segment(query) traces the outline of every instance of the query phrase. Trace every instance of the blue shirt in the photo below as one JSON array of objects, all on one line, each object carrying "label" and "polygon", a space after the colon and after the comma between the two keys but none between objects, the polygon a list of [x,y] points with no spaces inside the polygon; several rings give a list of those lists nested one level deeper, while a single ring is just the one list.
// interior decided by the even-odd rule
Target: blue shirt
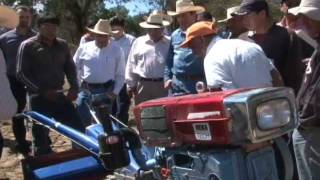
[{"label": "blue shirt", "polygon": [[[167,59],[166,60],[166,64],[164,74],[164,80],[166,81],[170,79],[178,80],[182,83],[185,84],[185,83],[191,84],[189,83],[183,81],[191,81],[186,79],[189,79],[187,78],[178,78],[181,77],[186,77],[195,76],[204,77],[204,71],[202,63],[202,61],[192,53],[192,50],[188,48],[181,48],[180,46],[185,40],[186,36],[185,32],[181,31],[183,30],[179,28],[173,32],[171,36],[171,41]],[[194,89],[195,82],[190,85],[186,85],[188,86],[183,88],[185,93],[194,93],[195,87]],[[172,77],[175,76],[175,78]]]},{"label": "blue shirt", "polygon": [[21,43],[25,40],[31,37],[36,35],[36,33],[34,30],[30,29],[27,33],[26,35],[20,35],[18,34],[16,28],[5,33],[0,36],[0,48],[2,49],[7,66],[7,74],[10,76],[15,76],[16,72],[17,55],[18,49]]}]

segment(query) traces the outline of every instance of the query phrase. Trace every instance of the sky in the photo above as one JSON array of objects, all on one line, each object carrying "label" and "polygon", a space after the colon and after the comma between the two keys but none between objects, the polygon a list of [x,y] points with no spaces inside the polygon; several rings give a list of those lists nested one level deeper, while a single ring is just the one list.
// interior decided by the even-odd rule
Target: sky
[{"label": "sky", "polygon": [[[150,7],[145,5],[140,2],[134,1],[135,0],[131,1],[127,3],[126,2],[124,6],[129,10],[129,15],[132,16],[136,15],[143,12],[148,12],[150,9]],[[109,8],[117,6],[114,4],[112,4],[108,2],[106,4],[106,8],[108,8],[109,10]]]}]

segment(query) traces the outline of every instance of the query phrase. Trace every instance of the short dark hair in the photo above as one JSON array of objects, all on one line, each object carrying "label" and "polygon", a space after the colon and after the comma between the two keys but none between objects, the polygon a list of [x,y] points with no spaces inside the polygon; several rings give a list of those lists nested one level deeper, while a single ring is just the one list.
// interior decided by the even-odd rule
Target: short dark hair
[{"label": "short dark hair", "polygon": [[49,23],[53,24],[60,25],[60,19],[54,14],[48,13],[50,14],[45,14],[40,16],[37,22],[38,27],[39,27],[44,23]]},{"label": "short dark hair", "polygon": [[110,25],[112,26],[116,26],[125,27],[125,20],[123,18],[116,16],[115,16],[111,18],[110,21]]},{"label": "short dark hair", "polygon": [[15,8],[16,11],[20,10],[28,12],[31,14],[33,14],[33,9],[30,7],[22,5],[20,5],[16,7]]},{"label": "short dark hair", "polygon": [[210,12],[204,11],[206,12],[203,12],[197,15],[200,17],[204,20],[211,21],[213,20],[213,17]]}]

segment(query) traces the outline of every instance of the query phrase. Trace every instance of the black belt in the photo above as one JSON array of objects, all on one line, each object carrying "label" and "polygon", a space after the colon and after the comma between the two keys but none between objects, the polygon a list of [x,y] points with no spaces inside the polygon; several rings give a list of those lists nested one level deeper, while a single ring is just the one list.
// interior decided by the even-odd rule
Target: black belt
[{"label": "black belt", "polygon": [[143,81],[147,81],[158,82],[163,81],[163,78],[146,78],[140,77],[140,80]]},{"label": "black belt", "polygon": [[87,88],[85,89],[94,88],[108,88],[114,85],[114,81],[112,80],[110,80],[104,83],[90,83],[83,81],[81,85],[82,88]]}]

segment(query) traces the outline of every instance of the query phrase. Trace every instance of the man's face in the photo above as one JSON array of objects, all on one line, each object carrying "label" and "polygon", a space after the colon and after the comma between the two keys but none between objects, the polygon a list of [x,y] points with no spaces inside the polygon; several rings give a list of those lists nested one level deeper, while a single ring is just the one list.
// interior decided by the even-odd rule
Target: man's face
[{"label": "man's face", "polygon": [[32,19],[32,15],[29,11],[25,11],[20,9],[17,12],[17,13],[19,17],[19,23],[18,27],[27,28],[31,26]]},{"label": "man's face", "polygon": [[202,58],[204,58],[206,54],[206,51],[207,47],[205,47],[205,42],[203,37],[197,37],[193,39],[192,39],[190,43],[189,44],[189,48],[193,50],[191,51],[196,55]]},{"label": "man's face", "polygon": [[157,42],[158,41],[162,38],[163,34],[163,29],[161,28],[149,28],[148,30],[147,28],[147,33],[153,41]]},{"label": "man's face", "polygon": [[56,38],[57,36],[58,29],[58,25],[57,24],[49,23],[44,23],[40,25],[39,30],[40,35],[41,35],[46,38],[50,40],[52,40]]},{"label": "man's face", "polygon": [[248,29],[249,30],[253,31],[256,30],[259,25],[259,21],[260,23],[262,19],[262,14],[261,16],[262,11],[258,13],[254,12],[250,12],[247,14],[243,16],[243,20],[242,20],[244,27]]},{"label": "man's face", "polygon": [[241,33],[246,31],[246,28],[244,27],[243,20],[243,16],[236,16],[238,15],[234,16],[230,19],[227,21],[227,25],[228,29],[233,33],[231,34],[237,34],[235,35],[241,34]]},{"label": "man's face", "polygon": [[177,15],[177,20],[180,26],[183,27],[187,28],[192,25],[192,24],[196,22],[197,18],[197,16],[195,12],[187,12],[185,13],[184,13]]},{"label": "man's face", "polygon": [[94,34],[95,39],[96,43],[96,45],[100,48],[106,47],[108,43],[109,39],[109,36],[107,35],[98,34]]},{"label": "man's face", "polygon": [[317,21],[307,17],[308,16],[303,15],[299,15],[298,20],[299,21],[301,21],[301,27],[296,27],[305,31],[309,34],[309,36],[319,41],[320,39],[320,21]]},{"label": "man's face", "polygon": [[117,33],[113,34],[114,38],[117,39],[121,38],[123,36],[124,32],[124,28],[120,26],[111,26],[113,32],[114,31],[119,31]]}]

